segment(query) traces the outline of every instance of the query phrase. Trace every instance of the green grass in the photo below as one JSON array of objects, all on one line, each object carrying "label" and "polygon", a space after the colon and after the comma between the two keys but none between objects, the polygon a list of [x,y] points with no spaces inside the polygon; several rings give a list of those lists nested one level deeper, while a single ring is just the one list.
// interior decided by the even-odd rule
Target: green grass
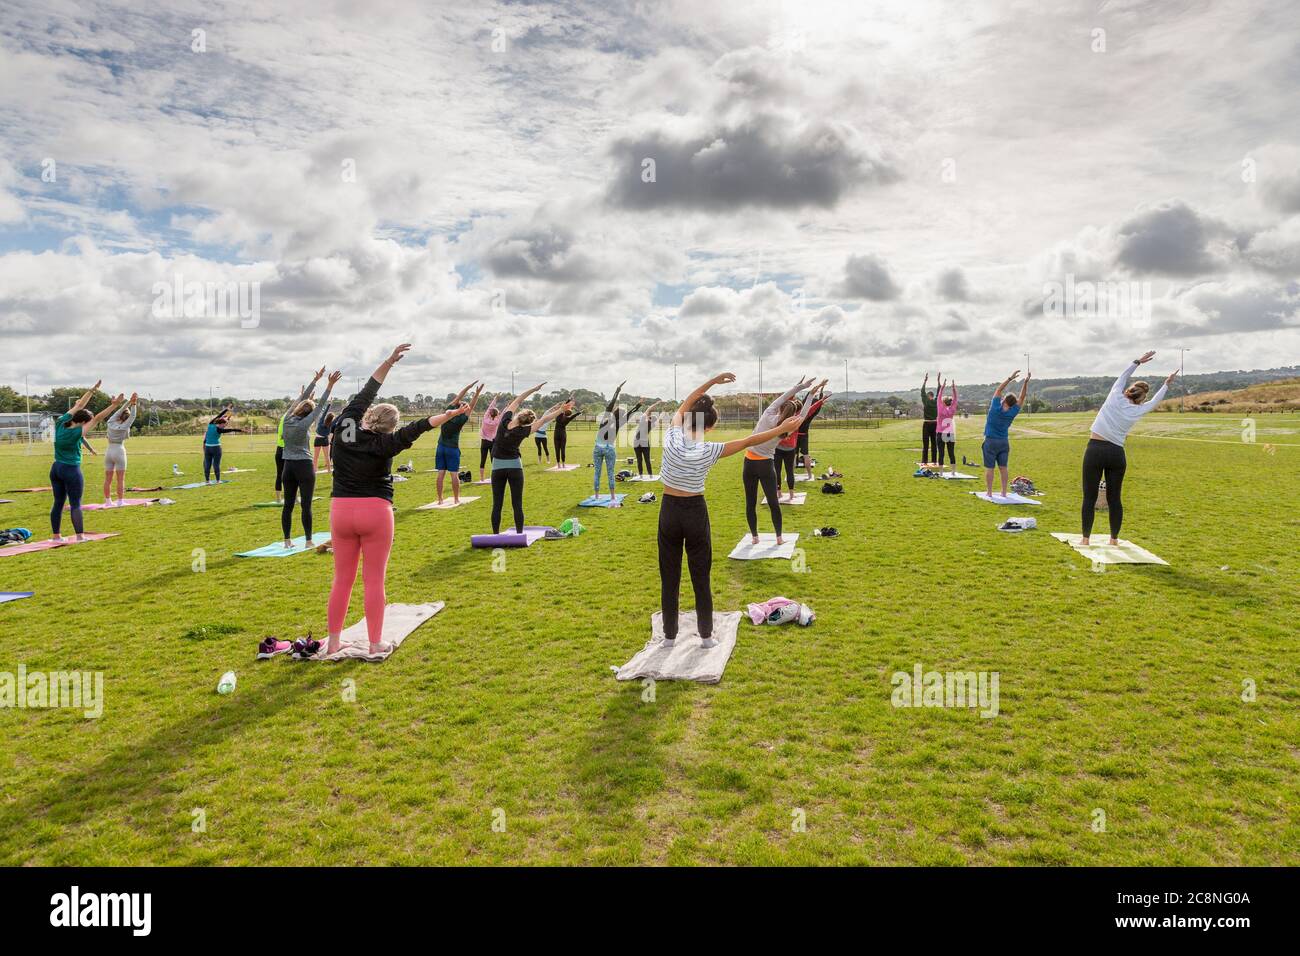
[{"label": "green grass", "polygon": [[[819,617],[811,629],[743,627],[723,683],[712,687],[659,683],[653,703],[609,672],[643,645],[658,598],[654,505],[579,512],[590,534],[509,553],[504,574],[466,540],[487,525],[488,497],[454,512],[415,512],[434,495],[430,473],[397,486],[398,536],[388,580],[389,601],[446,600],[447,608],[382,665],[254,662],[259,638],[323,632],[331,560],[314,555],[248,562],[232,553],[278,540],[278,513],[250,507],[271,497],[271,439],[231,436],[224,463],[259,469],[218,487],[172,493],[177,505],[86,515],[89,529],[122,532],[108,541],[0,560],[0,590],[36,590],[34,599],[0,605],[0,670],[96,669],[105,672],[105,714],[95,721],[69,710],[0,710],[0,864],[767,864],[1293,864],[1300,860],[1300,666],[1297,655],[1300,416],[1261,418],[1254,444],[1243,443],[1234,417],[1153,415],[1130,440],[1125,536],[1162,555],[1171,566],[1121,566],[1100,574],[1048,532],[1077,530],[1079,464],[1089,416],[1022,416],[1013,433],[1012,472],[1031,475],[1046,493],[1036,532],[1007,536],[994,528],[1009,512],[971,499],[968,485],[910,478],[920,425],[814,433],[819,461],[845,472],[846,495],[787,510],[788,527],[802,532],[809,574],[781,562],[733,562],[724,557],[745,529],[737,458],[720,463],[709,482],[718,610],[781,594],[811,603]],[[925,669],[999,671],[1000,715],[890,706],[892,672]],[[198,438],[131,441],[131,484],[171,484],[170,464],[199,473]],[[528,468],[528,520],[558,524],[589,490],[590,471],[548,475]],[[47,455],[0,448],[2,487],[46,484]],[[47,495],[10,495],[0,522],[46,532]],[[958,454],[978,455],[977,421],[960,420]],[[225,669],[240,676],[233,696],[214,693]],[[418,468],[432,468],[433,441],[412,450]],[[807,536],[826,523],[842,530],[838,541]],[[93,491],[103,466],[92,457],[85,468]],[[1240,700],[1246,678],[1257,682],[1258,700]],[[1106,811],[1106,832],[1091,829],[1094,808]],[[806,832],[791,831],[794,810],[806,813]],[[206,551],[206,572],[192,571],[196,548]],[[193,810],[205,812],[206,831],[192,832]],[[362,615],[359,580],[349,622]],[[589,437],[570,456],[586,464]]]}]

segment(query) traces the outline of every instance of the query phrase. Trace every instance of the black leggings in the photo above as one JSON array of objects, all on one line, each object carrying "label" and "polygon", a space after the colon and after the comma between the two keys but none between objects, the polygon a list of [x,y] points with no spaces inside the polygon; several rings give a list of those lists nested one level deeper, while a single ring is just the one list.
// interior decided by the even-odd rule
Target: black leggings
[{"label": "black leggings", "polygon": [[479,470],[483,471],[489,459],[491,449],[493,445],[493,441],[488,439],[481,439],[480,444],[480,461]]},{"label": "black leggings", "polygon": [[682,556],[684,548],[694,593],[698,632],[704,640],[712,636],[713,606],[710,582],[712,558],[710,521],[704,496],[685,497],[665,494],[662,499],[658,525],[658,558],[661,581],[661,611],[665,638],[671,640],[677,638]]},{"label": "black leggings", "polygon": [[491,481],[493,502],[491,518],[493,534],[500,533],[501,520],[506,486],[509,485],[514,519],[514,526],[517,533],[522,533],[524,525],[523,497],[524,483],[524,474],[522,468],[502,468],[493,470]]},{"label": "black leggings", "polygon": [[548,440],[546,436],[538,435],[534,435],[539,461],[540,461],[544,452],[549,459],[549,451]]},{"label": "black leggings", "polygon": [[62,514],[66,503],[70,508],[70,515],[74,530],[79,535],[84,533],[83,523],[82,500],[84,489],[84,476],[79,465],[55,462],[52,466],[49,475],[54,500],[50,514],[52,534],[60,534]]},{"label": "black leggings", "polygon": [[651,451],[649,446],[634,446],[638,476],[644,474],[651,475],[654,473],[651,459]]},{"label": "black leggings", "polygon": [[1086,537],[1091,535],[1100,480],[1104,477],[1106,484],[1109,520],[1111,537],[1118,538],[1123,520],[1122,485],[1126,467],[1126,459],[1124,447],[1103,440],[1091,439],[1086,447],[1082,469],[1083,479],[1082,534]]},{"label": "black leggings", "polygon": [[751,535],[758,535],[757,509],[758,489],[760,484],[768,502],[775,533],[780,536],[782,532],[782,516],[778,499],[779,489],[775,467],[771,459],[762,459],[756,460],[745,457],[742,474],[746,500],[746,517]]},{"label": "black leggings", "polygon": [[779,487],[781,470],[785,471],[788,490],[793,491],[795,480],[794,474],[795,470],[795,462],[798,452],[797,448],[785,449],[777,447],[775,457],[777,481]]},{"label": "black leggings", "polygon": [[955,441],[938,440],[938,457],[934,460],[942,467],[945,448],[947,452],[949,463],[955,466]]},{"label": "black leggings", "polygon": [[283,447],[277,446],[275,453],[275,492],[281,492],[283,487]]},{"label": "black leggings", "polygon": [[567,434],[564,430],[557,429],[554,436],[554,440],[555,460],[557,464],[562,465],[566,463]]},{"label": "black leggings", "polygon": [[313,462],[309,460],[284,460],[283,467],[284,499],[281,517],[282,528],[285,539],[291,539],[292,518],[297,494],[301,496],[301,519],[306,538],[310,540],[313,535],[313,526],[312,499],[314,492],[316,477]]},{"label": "black leggings", "polygon": [[921,461],[925,463],[940,462],[940,452],[937,430],[937,421],[924,421],[922,434],[923,442],[923,449]]},{"label": "black leggings", "polygon": [[204,445],[204,479],[208,482],[210,473],[215,479],[220,480],[222,451],[221,445]]}]

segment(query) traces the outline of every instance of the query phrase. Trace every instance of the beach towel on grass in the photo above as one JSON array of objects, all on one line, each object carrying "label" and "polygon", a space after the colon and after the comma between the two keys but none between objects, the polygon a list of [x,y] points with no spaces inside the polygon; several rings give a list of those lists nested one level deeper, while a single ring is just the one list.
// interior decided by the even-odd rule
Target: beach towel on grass
[{"label": "beach towel on grass", "polygon": [[215,482],[196,482],[188,483],[177,486],[172,486],[173,490],[180,490],[193,489],[207,487],[212,484],[231,483],[225,479],[220,479]]},{"label": "beach towel on grass", "polygon": [[759,544],[753,544],[750,536],[746,534],[728,556],[740,560],[777,559],[793,559],[794,547],[799,537],[798,533],[784,535],[785,540],[783,544],[777,545],[775,533],[761,533]]},{"label": "beach towel on grass", "polygon": [[654,474],[650,475],[639,475],[630,477],[626,480],[630,482],[659,482],[661,479],[658,474]]},{"label": "beach towel on grass", "polygon": [[815,479],[809,477],[806,473],[796,473],[794,479],[796,482],[807,481],[811,481]]},{"label": "beach towel on grass", "polygon": [[[163,498],[128,498],[112,504],[104,503],[90,503],[82,505],[82,510],[96,511],[101,510],[113,510],[120,507],[147,506],[157,504],[168,505],[176,503],[171,499]],[[70,505],[65,507],[65,510],[70,510]]]},{"label": "beach towel on grass", "polygon": [[358,660],[377,662],[387,659],[410,634],[445,607],[445,602],[439,601],[426,604],[395,604],[387,605],[384,612],[384,623],[381,640],[391,646],[389,652],[377,656],[371,654],[366,622],[364,618],[344,630],[340,636],[341,642],[340,650],[334,655],[326,656],[324,641],[317,654],[307,660],[316,661],[331,661]]},{"label": "beach towel on grass", "polygon": [[1004,496],[999,493],[995,493],[991,496],[984,492],[970,492],[974,496],[984,501],[1000,505],[1010,505],[1014,504],[1036,506],[1042,505],[1040,501],[1011,492]]},{"label": "beach towel on grass", "polygon": [[0,592],[0,603],[6,603],[32,597],[35,592]]},{"label": "beach towel on grass", "polygon": [[249,551],[237,553],[236,556],[248,558],[280,558],[305,553],[314,553],[315,548],[330,541],[330,534],[326,532],[322,534],[314,534],[312,546],[307,547],[305,536],[300,535],[292,540],[293,548],[287,550],[284,546],[282,541]]},{"label": "beach towel on grass", "polygon": [[117,533],[87,533],[83,542],[78,542],[72,537],[67,537],[60,541],[56,541],[48,539],[34,542],[30,541],[20,545],[0,547],[0,557],[44,551],[95,541],[103,540],[117,535]]},{"label": "beach towel on grass", "polygon": [[578,469],[580,467],[575,464],[567,464],[563,465],[556,465],[543,470],[549,472],[564,472]]},{"label": "beach towel on grass", "polygon": [[450,498],[444,499],[442,503],[433,502],[420,506],[414,510],[446,510],[480,500],[478,496],[470,496],[468,497],[461,497],[460,501],[456,502]]},{"label": "beach towel on grass", "polygon": [[[784,505],[804,505],[806,502],[806,493],[799,493],[793,494],[793,498],[788,498],[784,496],[779,496],[779,504]],[[761,504],[767,505],[768,501],[765,495],[761,500]]]},{"label": "beach towel on grass", "polygon": [[621,504],[626,497],[626,494],[615,494],[613,501],[607,496],[597,497],[593,495],[579,502],[579,507],[591,507],[608,508],[613,507],[615,503]]},{"label": "beach towel on grass", "polygon": [[959,473],[951,473],[941,472],[939,477],[946,480],[975,480],[977,476],[974,476],[958,472]]},{"label": "beach towel on grass", "polygon": [[662,612],[655,612],[651,619],[652,633],[650,641],[630,660],[615,671],[616,680],[627,681],[648,678],[656,680],[686,680],[712,684],[719,683],[735,646],[741,611],[713,612],[713,638],[719,643],[713,648],[702,648],[697,622],[696,611],[679,612],[679,633],[671,648],[664,647]]},{"label": "beach towel on grass", "polygon": [[1111,547],[1107,538],[1099,543],[1095,541],[1087,546],[1081,545],[1082,536],[1077,534],[1063,533],[1051,533],[1054,538],[1070,545],[1079,553],[1095,563],[1112,564],[1131,563],[1169,565],[1167,562],[1143,548],[1124,539],[1120,539],[1119,544]]}]

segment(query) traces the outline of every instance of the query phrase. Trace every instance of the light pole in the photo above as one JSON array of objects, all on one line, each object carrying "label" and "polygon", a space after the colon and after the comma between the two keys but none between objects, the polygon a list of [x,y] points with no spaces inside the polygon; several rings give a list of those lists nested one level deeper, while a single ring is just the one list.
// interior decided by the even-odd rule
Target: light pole
[{"label": "light pole", "polygon": [[1180,347],[1180,363],[1179,376],[1182,387],[1182,391],[1180,395],[1180,413],[1184,412],[1184,402],[1187,389],[1183,379],[1184,357],[1185,353],[1191,350],[1190,348]]},{"label": "light pole", "polygon": [[674,362],[673,369],[673,398],[675,404],[677,401],[677,373],[678,365]]},{"label": "light pole", "polygon": [[[1030,371],[1030,352],[1024,353],[1026,375],[1028,375]],[[1028,402],[1028,397],[1026,394],[1026,405]],[[1026,414],[1030,414],[1029,413],[1026,407]]]},{"label": "light pole", "polygon": [[29,387],[28,378],[25,374],[24,379],[24,389],[26,398],[27,420],[26,420],[28,444],[28,453],[30,454],[32,450],[31,419],[30,400],[30,392]]},{"label": "light pole", "polygon": [[846,358],[844,362],[845,370],[845,392],[847,396],[849,389],[849,364]]},{"label": "light pole", "polygon": [[511,378],[511,392],[512,398],[515,394],[515,376],[518,369],[512,369]]}]

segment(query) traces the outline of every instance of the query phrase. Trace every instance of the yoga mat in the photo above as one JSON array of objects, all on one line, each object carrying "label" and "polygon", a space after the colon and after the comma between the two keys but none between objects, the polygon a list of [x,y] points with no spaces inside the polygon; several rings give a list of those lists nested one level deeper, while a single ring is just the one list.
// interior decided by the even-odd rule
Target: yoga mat
[{"label": "yoga mat", "polygon": [[491,485],[491,479],[476,480],[471,484],[478,485]]},{"label": "yoga mat", "polygon": [[799,537],[798,533],[784,535],[785,542],[778,546],[775,533],[760,533],[758,545],[752,544],[750,535],[746,534],[729,555],[730,558],[741,560],[778,559],[788,559],[793,558],[794,547]]},{"label": "yoga mat", "polygon": [[246,469],[233,467],[229,468],[222,472],[224,474],[233,474],[253,472],[258,469]]},{"label": "yoga mat", "polygon": [[679,612],[678,634],[671,648],[664,646],[662,612],[655,612],[651,617],[652,633],[650,641],[626,663],[616,670],[616,680],[627,681],[648,678],[656,680],[686,680],[712,684],[719,683],[735,646],[741,612],[713,612],[713,638],[719,643],[713,648],[702,648],[697,624],[696,611]]},{"label": "yoga mat", "polygon": [[9,489],[6,493],[39,493],[52,491],[52,487],[33,487],[25,488]]},{"label": "yoga mat", "polygon": [[137,493],[148,492],[154,492],[163,490],[163,486],[144,487],[138,486],[130,486],[125,490]]},{"label": "yoga mat", "polygon": [[590,507],[609,508],[613,507],[615,503],[621,504],[626,497],[626,494],[615,494],[613,501],[608,496],[603,496],[598,499],[593,495],[579,502],[578,507]]},{"label": "yoga mat", "polygon": [[35,592],[0,592],[0,603],[6,603],[32,597]]},{"label": "yoga mat", "polygon": [[[806,493],[794,493],[792,501],[783,496],[779,498],[779,504],[784,506],[793,505],[804,505],[806,502]],[[765,505],[769,502],[765,495],[760,502]]]},{"label": "yoga mat", "polygon": [[940,477],[946,480],[975,480],[977,477],[959,472],[954,474],[946,473],[940,473]]},{"label": "yoga mat", "polygon": [[[259,502],[252,505],[253,508],[282,508],[282,503],[273,501],[269,502]],[[312,501],[320,500],[320,496],[313,496]]]},{"label": "yoga mat", "polygon": [[808,481],[812,481],[816,479],[810,478],[806,473],[795,473],[795,482]]},{"label": "yoga mat", "polygon": [[379,655],[371,655],[366,622],[364,618],[344,630],[340,635],[341,643],[340,650],[333,655],[325,656],[326,642],[322,642],[321,650],[308,660],[325,661],[362,660],[372,662],[380,662],[388,658],[405,639],[419,627],[445,607],[445,602],[439,601],[427,604],[392,604],[386,606],[381,641],[391,645],[389,652]]},{"label": "yoga mat", "polygon": [[445,499],[442,503],[432,502],[418,507],[414,510],[447,510],[479,500],[481,499],[476,496],[467,496],[461,498],[458,503],[449,498]]},{"label": "yoga mat", "polygon": [[654,474],[650,475],[640,475],[631,477],[625,480],[629,482],[658,482],[661,480],[659,474]]},{"label": "yoga mat", "polygon": [[0,504],[7,503],[12,503],[15,501],[12,499],[0,499]]},{"label": "yoga mat", "polygon": [[1022,496],[1012,492],[1004,497],[999,493],[995,493],[991,496],[983,492],[971,492],[970,494],[984,501],[1000,505],[1010,505],[1015,504],[1022,505],[1038,506],[1042,503],[1035,499]]},{"label": "yoga mat", "polygon": [[207,487],[212,484],[231,483],[227,480],[221,479],[216,482],[196,482],[184,484],[177,486],[172,486],[173,490],[193,489]]},{"label": "yoga mat", "polygon": [[1143,548],[1121,538],[1117,546],[1110,546],[1106,537],[1098,544],[1095,536],[1092,544],[1084,546],[1079,543],[1082,539],[1082,535],[1065,533],[1052,533],[1052,537],[1070,545],[1076,551],[1094,563],[1111,564],[1121,564],[1128,563],[1169,565],[1167,562]]},{"label": "yoga mat", "polygon": [[281,558],[306,553],[314,553],[315,548],[330,541],[330,536],[329,532],[313,535],[313,543],[311,547],[305,547],[306,537],[301,535],[293,539],[294,549],[285,549],[282,541],[250,551],[236,553],[236,556],[250,558]]},{"label": "yoga mat", "polygon": [[[82,506],[82,511],[115,510],[122,507],[143,506],[149,506],[155,504],[173,504],[172,499],[160,498],[145,499],[139,498],[130,498],[112,504],[100,503],[89,503]],[[64,510],[71,510],[69,505]]]},{"label": "yoga mat", "polygon": [[543,470],[549,472],[564,472],[573,470],[577,470],[580,466],[575,464],[567,464],[563,465],[557,465]]},{"label": "yoga mat", "polygon": [[471,536],[471,545],[475,548],[486,548],[527,547],[536,541],[544,538],[547,531],[554,529],[543,526],[525,526],[522,534],[512,531],[495,534],[480,534]]},{"label": "yoga mat", "polygon": [[98,541],[117,536],[117,533],[87,533],[84,542],[78,542],[73,538],[69,537],[57,542],[49,539],[34,542],[30,541],[23,544],[0,547],[0,557],[44,551],[94,541]]}]

